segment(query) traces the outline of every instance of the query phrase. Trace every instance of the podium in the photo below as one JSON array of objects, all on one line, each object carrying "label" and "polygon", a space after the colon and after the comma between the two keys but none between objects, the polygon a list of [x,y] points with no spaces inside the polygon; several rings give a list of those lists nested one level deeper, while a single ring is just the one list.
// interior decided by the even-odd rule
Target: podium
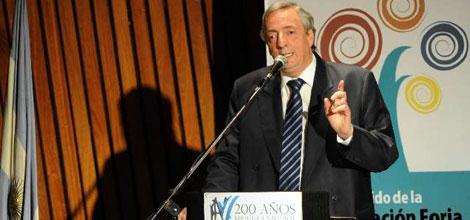
[{"label": "podium", "polygon": [[329,206],[329,192],[262,192],[258,193],[254,192],[247,193],[243,192],[209,193],[191,192],[184,195],[185,205],[188,209],[188,220],[199,220],[238,219],[297,219],[320,220],[330,219]]}]

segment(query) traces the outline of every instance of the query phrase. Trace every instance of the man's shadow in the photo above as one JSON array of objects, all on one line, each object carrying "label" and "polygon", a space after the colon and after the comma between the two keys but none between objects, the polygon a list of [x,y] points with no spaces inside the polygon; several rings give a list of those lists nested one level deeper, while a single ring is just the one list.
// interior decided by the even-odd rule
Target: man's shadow
[{"label": "man's shadow", "polygon": [[[124,95],[120,101],[121,118],[124,129],[125,140],[127,145],[122,152],[113,152],[113,156],[106,162],[105,169],[98,182],[99,188],[99,197],[93,212],[93,219],[146,219],[151,213],[155,212],[168,195],[169,190],[175,186],[188,170],[192,162],[201,152],[190,151],[187,147],[176,143],[173,131],[172,120],[172,106],[168,99],[155,89],[145,88],[135,89]],[[205,177],[206,163],[203,164],[186,185],[183,191],[200,191]],[[165,212],[157,219],[169,219],[169,215]]]}]

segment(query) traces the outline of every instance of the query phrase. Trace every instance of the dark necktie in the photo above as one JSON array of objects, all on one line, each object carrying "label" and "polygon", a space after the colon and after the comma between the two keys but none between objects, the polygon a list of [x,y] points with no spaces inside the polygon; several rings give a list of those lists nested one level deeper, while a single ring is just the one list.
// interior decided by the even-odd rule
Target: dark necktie
[{"label": "dark necktie", "polygon": [[282,141],[280,165],[279,190],[284,191],[295,191],[300,190],[300,170],[302,134],[302,100],[299,92],[304,82],[302,79],[295,79],[287,82],[291,92],[290,98],[287,104],[282,133]]}]

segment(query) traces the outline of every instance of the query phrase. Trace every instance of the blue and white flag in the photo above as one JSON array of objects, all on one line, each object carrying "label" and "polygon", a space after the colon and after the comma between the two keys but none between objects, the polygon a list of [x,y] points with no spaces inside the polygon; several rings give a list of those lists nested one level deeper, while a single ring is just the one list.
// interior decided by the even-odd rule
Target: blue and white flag
[{"label": "blue and white flag", "polygon": [[34,104],[33,86],[31,65],[30,44],[26,0],[16,0],[16,6],[9,69],[7,95],[4,112],[4,117],[2,147],[0,165],[0,220],[15,219],[39,219],[37,183],[36,148]]}]

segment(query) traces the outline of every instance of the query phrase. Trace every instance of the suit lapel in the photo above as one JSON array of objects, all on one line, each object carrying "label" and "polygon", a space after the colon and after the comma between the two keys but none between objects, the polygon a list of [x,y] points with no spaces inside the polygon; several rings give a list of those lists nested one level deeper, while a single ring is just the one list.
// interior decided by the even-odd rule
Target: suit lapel
[{"label": "suit lapel", "polygon": [[[302,179],[305,180],[309,179],[318,162],[320,157],[325,153],[325,140],[328,132],[329,124],[325,116],[323,102],[323,98],[331,95],[331,91],[333,91],[333,84],[328,79],[324,61],[316,54],[315,54],[317,62],[314,81],[311,93],[311,97],[309,106],[308,121],[306,127],[306,134],[304,148],[304,158],[302,174]],[[302,181],[302,189],[305,189],[304,183],[307,183],[311,181]]]},{"label": "suit lapel", "polygon": [[261,128],[262,126],[263,135],[269,152],[272,159],[275,170],[279,173],[280,160],[281,136],[282,114],[282,108],[280,88],[281,77],[278,73],[265,87],[259,96],[258,106],[260,110]]}]

